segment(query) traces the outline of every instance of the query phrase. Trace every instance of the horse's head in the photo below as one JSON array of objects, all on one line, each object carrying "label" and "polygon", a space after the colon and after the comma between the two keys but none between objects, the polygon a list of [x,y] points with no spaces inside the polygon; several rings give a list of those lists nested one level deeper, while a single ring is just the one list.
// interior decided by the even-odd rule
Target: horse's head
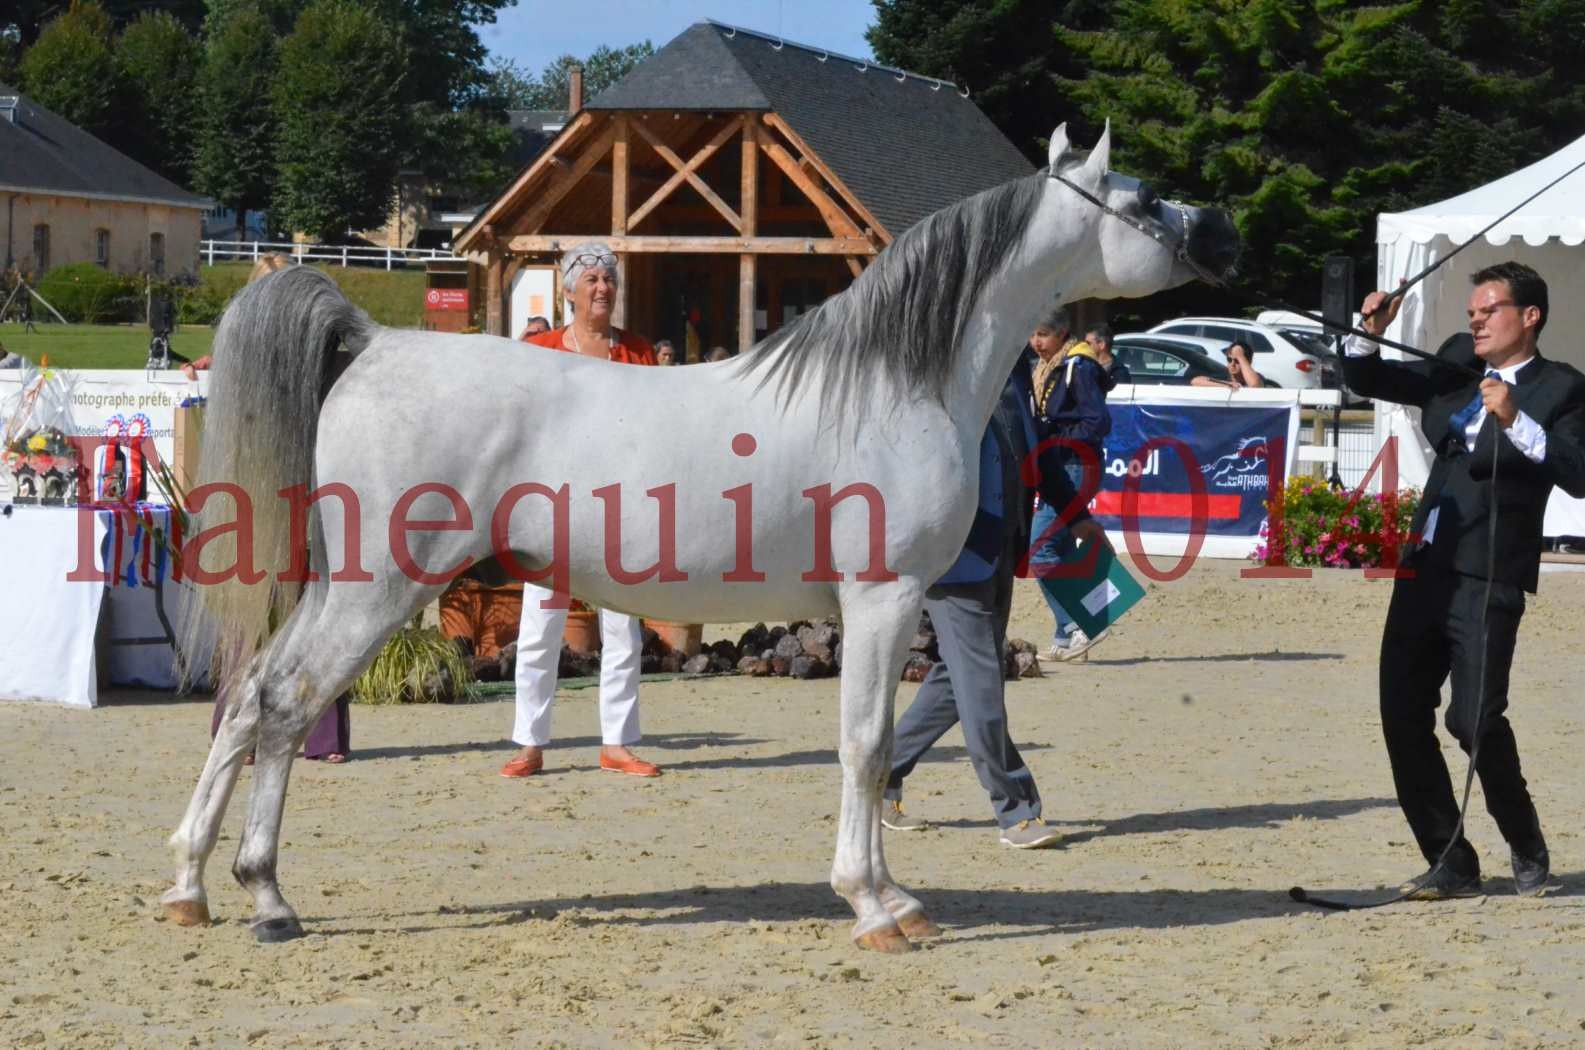
[{"label": "horse's head", "polygon": [[1197,277],[1218,284],[1231,274],[1239,249],[1239,236],[1227,211],[1215,208],[1201,208],[1158,197],[1147,183],[1109,169],[1110,133],[1109,123],[1095,147],[1086,157],[1071,146],[1064,123],[1051,135],[1047,193],[1067,209],[1092,212],[1093,238],[1081,250],[1091,253],[1090,266],[1073,269],[1063,298],[1102,297],[1139,297],[1179,285]]}]

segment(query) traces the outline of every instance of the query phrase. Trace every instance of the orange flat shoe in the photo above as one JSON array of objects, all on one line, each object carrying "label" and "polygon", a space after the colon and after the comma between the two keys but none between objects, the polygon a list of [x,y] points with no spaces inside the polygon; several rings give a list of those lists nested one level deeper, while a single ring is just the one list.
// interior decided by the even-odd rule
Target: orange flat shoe
[{"label": "orange flat shoe", "polygon": [[611,758],[602,753],[600,757],[600,765],[602,770],[617,772],[642,777],[658,777],[661,773],[660,767],[652,763],[635,758],[627,759]]},{"label": "orange flat shoe", "polygon": [[499,771],[499,775],[506,778],[525,778],[540,772],[543,767],[543,758],[542,754],[530,758],[516,757],[505,764]]}]

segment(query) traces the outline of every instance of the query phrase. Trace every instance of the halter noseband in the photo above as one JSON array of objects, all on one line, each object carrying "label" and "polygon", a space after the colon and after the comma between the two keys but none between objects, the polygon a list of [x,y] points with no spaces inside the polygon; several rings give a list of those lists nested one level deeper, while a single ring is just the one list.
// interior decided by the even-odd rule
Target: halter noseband
[{"label": "halter noseband", "polygon": [[1054,171],[1048,176],[1065,185],[1106,214],[1113,217],[1172,251],[1175,259],[1193,271],[1200,280],[1217,287],[1224,285],[1222,278],[1208,270],[1189,255],[1188,248],[1189,218],[1185,205],[1162,198],[1161,202],[1174,208],[1179,218],[1179,230],[1175,235],[1163,224],[1157,223],[1150,227],[1137,219],[1118,210],[1063,175]]}]

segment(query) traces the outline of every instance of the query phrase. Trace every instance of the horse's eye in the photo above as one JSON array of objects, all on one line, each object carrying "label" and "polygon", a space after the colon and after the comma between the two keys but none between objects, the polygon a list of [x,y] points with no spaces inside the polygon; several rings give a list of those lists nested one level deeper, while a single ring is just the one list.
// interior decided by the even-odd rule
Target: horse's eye
[{"label": "horse's eye", "polygon": [[1148,209],[1153,207],[1158,203],[1159,199],[1154,190],[1149,185],[1141,185],[1137,191],[1137,199],[1141,208]]}]

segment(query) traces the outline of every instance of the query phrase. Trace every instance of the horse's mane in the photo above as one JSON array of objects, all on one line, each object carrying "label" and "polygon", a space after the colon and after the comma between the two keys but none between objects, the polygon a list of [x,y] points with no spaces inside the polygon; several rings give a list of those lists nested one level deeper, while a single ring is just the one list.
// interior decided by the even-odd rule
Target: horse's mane
[{"label": "horse's mane", "polygon": [[889,379],[891,389],[942,402],[973,303],[1019,244],[1041,198],[1046,176],[1037,174],[998,186],[933,213],[899,236],[850,287],[757,345],[740,363],[744,374],[760,372],[762,386],[774,383],[784,400],[811,380],[818,381],[822,410],[859,408],[859,397],[879,378]]}]

